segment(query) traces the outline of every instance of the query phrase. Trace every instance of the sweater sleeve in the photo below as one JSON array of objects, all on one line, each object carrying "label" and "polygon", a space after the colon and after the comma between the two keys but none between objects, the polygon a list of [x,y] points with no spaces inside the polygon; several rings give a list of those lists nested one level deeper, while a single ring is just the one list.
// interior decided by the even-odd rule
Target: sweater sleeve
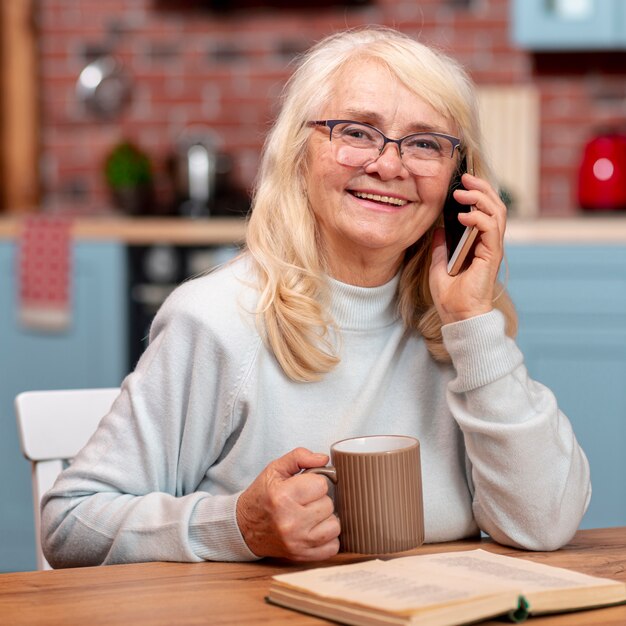
[{"label": "sweater sleeve", "polygon": [[247,547],[237,525],[235,512],[238,493],[209,493],[197,490],[208,469],[219,457],[231,431],[233,406],[246,355],[242,347],[239,362],[235,362],[207,324],[200,311],[191,310],[184,298],[177,296],[163,306],[153,325],[150,344],[135,370],[123,383],[121,393],[89,442],[44,498],[42,504],[42,542],[45,556],[53,567],[64,567],[147,561],[254,560],[255,556]]},{"label": "sweater sleeve", "polygon": [[529,378],[521,353],[513,340],[505,335],[503,315],[497,311],[442,327],[445,342],[457,374],[448,387],[449,406],[463,433],[468,461],[468,478],[473,494],[473,512],[479,527],[498,542],[530,550],[554,550],[567,543],[576,531],[590,500],[591,490],[588,462],[575,437],[569,420],[559,409],[553,393],[543,385]]}]

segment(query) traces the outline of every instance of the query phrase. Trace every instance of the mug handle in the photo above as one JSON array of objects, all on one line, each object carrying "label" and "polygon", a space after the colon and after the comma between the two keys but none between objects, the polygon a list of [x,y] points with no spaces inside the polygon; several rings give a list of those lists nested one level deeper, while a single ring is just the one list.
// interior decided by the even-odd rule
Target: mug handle
[{"label": "mug handle", "polygon": [[305,469],[302,473],[310,473],[319,474],[324,476],[330,480],[335,484],[337,483],[337,474],[335,466],[326,466],[324,467],[317,467]]}]

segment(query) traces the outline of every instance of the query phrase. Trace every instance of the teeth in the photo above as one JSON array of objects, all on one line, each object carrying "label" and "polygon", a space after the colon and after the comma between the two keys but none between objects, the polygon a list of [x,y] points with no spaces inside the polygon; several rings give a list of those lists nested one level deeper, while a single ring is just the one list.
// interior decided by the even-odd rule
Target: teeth
[{"label": "teeth", "polygon": [[398,206],[403,206],[409,203],[408,202],[399,198],[391,197],[387,196],[368,193],[358,192],[356,191],[352,193],[357,197],[393,205]]}]

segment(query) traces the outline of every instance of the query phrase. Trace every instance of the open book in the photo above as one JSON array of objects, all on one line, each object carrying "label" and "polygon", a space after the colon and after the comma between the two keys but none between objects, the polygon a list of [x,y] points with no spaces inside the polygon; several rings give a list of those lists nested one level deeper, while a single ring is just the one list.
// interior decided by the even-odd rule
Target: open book
[{"label": "open book", "polygon": [[508,616],[513,622],[521,622],[530,614],[560,612],[617,604],[626,602],[626,583],[587,575],[518,558],[503,556],[479,550],[402,557],[387,561],[373,560],[352,564],[307,570],[273,577],[267,598],[269,602],[347,624],[360,625],[411,624],[419,626],[454,626],[498,616]]}]

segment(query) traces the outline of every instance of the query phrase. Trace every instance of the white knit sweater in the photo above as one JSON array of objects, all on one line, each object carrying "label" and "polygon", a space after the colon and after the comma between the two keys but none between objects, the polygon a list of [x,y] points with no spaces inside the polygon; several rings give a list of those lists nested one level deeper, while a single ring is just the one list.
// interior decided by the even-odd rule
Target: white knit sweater
[{"label": "white knit sweater", "polygon": [[346,437],[373,434],[407,434],[421,440],[426,541],[452,541],[484,531],[500,542],[535,550],[555,549],[569,540],[577,528],[591,496],[588,463],[551,391],[529,378],[519,349],[504,333],[504,319],[497,311],[443,327],[444,340],[455,367],[435,363],[419,335],[405,330],[396,310],[397,277],[379,288],[362,288],[331,281],[333,316],[340,331],[340,364],[320,382],[300,383],[289,381],[258,335],[253,316],[257,296],[246,257],[209,275],[186,282],[169,297],[152,324],[150,344],[98,431],[43,500],[43,546],[48,561],[56,567],[158,560],[254,560],[237,527],[235,511],[237,498],[269,462],[300,445],[325,454],[333,442]]}]

